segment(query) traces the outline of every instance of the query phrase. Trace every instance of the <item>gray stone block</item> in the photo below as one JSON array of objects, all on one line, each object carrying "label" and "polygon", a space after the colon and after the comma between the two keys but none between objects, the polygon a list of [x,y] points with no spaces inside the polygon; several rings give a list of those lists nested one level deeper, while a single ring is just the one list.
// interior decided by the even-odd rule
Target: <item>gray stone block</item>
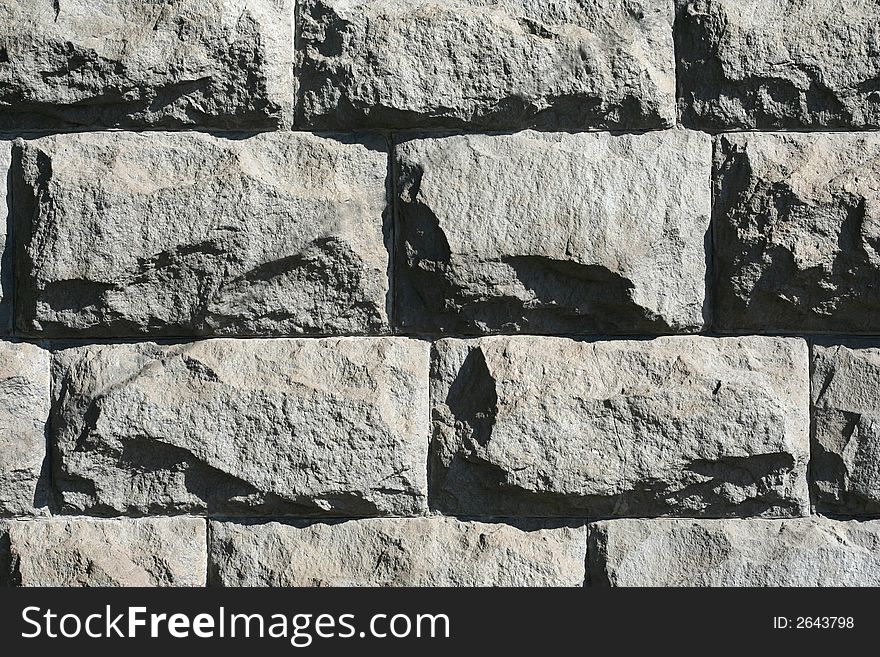
[{"label": "gray stone block", "polygon": [[650,516],[799,516],[810,512],[806,473],[809,454],[808,348],[803,340],[762,337],[732,338],[670,337],[641,341],[587,342],[561,338],[516,336],[464,340],[446,339],[436,343],[432,367],[433,439],[429,469],[432,488],[431,506],[444,513],[464,515],[645,517]]}]

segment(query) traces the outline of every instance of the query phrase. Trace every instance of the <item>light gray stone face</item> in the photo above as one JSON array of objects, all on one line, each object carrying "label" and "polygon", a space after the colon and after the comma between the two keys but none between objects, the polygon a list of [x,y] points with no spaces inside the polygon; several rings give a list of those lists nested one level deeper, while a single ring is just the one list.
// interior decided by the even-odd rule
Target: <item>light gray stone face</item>
[{"label": "light gray stone face", "polygon": [[9,235],[9,226],[12,217],[9,202],[11,196],[9,186],[9,172],[11,164],[11,142],[0,139],[0,336],[8,335],[12,328],[12,308],[13,296],[12,289],[13,283],[12,270],[13,242]]},{"label": "light gray stone face", "polygon": [[719,136],[716,151],[715,233],[716,293],[715,322],[722,332],[760,332],[877,333],[880,328],[880,286],[880,193],[875,182],[880,174],[880,135],[767,133]]},{"label": "light gray stone face", "polygon": [[139,336],[349,334],[386,331],[389,255],[384,243],[383,217],[386,207],[387,144],[383,138],[325,137],[304,133],[270,133],[239,140],[194,133],[103,133],[58,135],[16,143],[22,159],[14,178],[18,248],[16,314],[20,332],[49,336]]},{"label": "light gray stone face", "polygon": [[10,521],[8,525],[11,584],[28,587],[120,586],[133,587],[169,586],[187,587],[204,586],[206,574],[206,520],[182,518],[127,519],[62,518]]},{"label": "light gray stone face", "polygon": [[66,509],[97,514],[214,513],[256,515],[417,515],[425,510],[426,489],[428,344],[403,338],[341,339],[212,340],[169,346],[144,343],[73,347],[55,355],[53,426],[54,480]]},{"label": "light gray stone face", "polygon": [[880,515],[880,342],[851,341],[844,344],[813,345],[812,395],[814,408],[814,437],[811,472],[817,491],[817,506],[828,513],[861,516]]},{"label": "light gray stone face", "polygon": [[0,341],[0,515],[27,515],[42,512],[48,503],[48,492],[45,479],[41,474],[46,456],[46,423],[49,417],[50,399],[50,354],[43,349],[32,344]]},{"label": "light gray stone face", "polygon": [[803,340],[762,337],[732,338],[672,337],[641,341],[584,342],[568,339],[518,336],[438,341],[432,366],[433,440],[430,467],[433,507],[445,513],[465,515],[552,516],[797,516],[810,512],[805,471],[809,452],[808,354]]},{"label": "light gray stone face", "polygon": [[511,135],[466,135],[408,140],[395,146],[399,223],[397,230],[397,316],[404,330],[466,334],[491,332],[643,334],[698,331],[703,325],[706,267],[706,237],[711,209],[711,138],[699,132],[674,131],[617,136],[606,133],[554,133],[524,132]]},{"label": "light gray stone face", "polygon": [[737,519],[733,520],[649,520],[627,519],[598,522],[590,526],[588,570],[592,585],[667,587],[672,586],[731,586],[746,587],[765,586],[880,586],[880,522],[837,521],[821,517],[790,520]]},{"label": "light gray stone face", "polygon": [[298,527],[273,522],[257,525],[212,522],[210,557],[212,583],[229,586],[583,586],[586,546],[585,528],[534,524],[519,526],[463,521],[452,518],[433,517],[416,519],[380,519],[352,520],[336,524],[314,524]]},{"label": "light gray stone face", "polygon": [[428,127],[510,129],[533,126],[552,129],[618,128],[623,129],[669,128],[675,121],[675,73],[671,2],[664,0],[562,0],[550,3],[541,0],[306,0],[299,4],[297,24],[298,72],[297,125],[325,129],[368,127],[400,129]]},{"label": "light gray stone face", "polygon": [[219,2],[188,0],[169,2],[134,0],[1,0],[0,5],[0,129],[63,128],[82,126],[180,127],[194,126],[235,129],[271,128],[289,120],[293,99],[293,0],[226,0]]},{"label": "light gray stone face", "polygon": [[709,130],[793,128],[819,129],[826,128],[861,129],[880,127],[880,5],[874,0],[678,0],[676,31],[681,112],[684,124]]}]

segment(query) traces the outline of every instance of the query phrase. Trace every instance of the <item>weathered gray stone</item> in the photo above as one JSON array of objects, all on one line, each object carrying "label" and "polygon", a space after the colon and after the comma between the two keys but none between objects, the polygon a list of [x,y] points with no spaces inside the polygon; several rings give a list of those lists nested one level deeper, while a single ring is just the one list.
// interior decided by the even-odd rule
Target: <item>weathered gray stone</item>
[{"label": "weathered gray stone", "polygon": [[599,586],[661,586],[880,586],[880,522],[837,521],[818,517],[790,520],[739,519],[735,520],[645,520],[627,519],[598,522],[590,526],[588,571],[591,584]]},{"label": "weathered gray stone", "polygon": [[711,139],[703,133],[674,130],[640,135],[580,134],[525,132],[509,135],[465,135],[407,141],[395,147],[398,180],[397,315],[403,329],[429,332],[632,333],[697,332],[703,325],[706,267],[706,237],[711,209]]},{"label": "weathered gray stone", "polygon": [[443,512],[465,515],[554,516],[798,516],[810,511],[805,470],[809,456],[808,348],[803,340],[762,337],[735,338],[671,337],[640,341],[586,342],[563,338],[514,336],[463,340],[447,339],[437,342],[431,371],[434,432],[430,466],[433,507]]},{"label": "weathered gray stone", "polygon": [[298,72],[297,124],[322,129],[369,127],[375,128],[468,127],[504,129],[533,126],[551,129],[615,128],[644,129],[668,127],[675,122],[675,72],[671,2],[664,0],[478,0],[305,0],[299,3],[297,22]]},{"label": "weathered gray stone", "polygon": [[586,548],[586,535],[583,527],[539,524],[517,526],[462,521],[451,518],[433,517],[414,519],[382,519],[352,520],[336,524],[312,524],[298,527],[274,522],[258,525],[212,522],[210,557],[211,583],[227,586],[583,586]]},{"label": "weathered gray stone", "polygon": [[22,161],[14,173],[17,236],[17,326],[25,334],[67,336],[352,334],[386,331],[389,257],[384,243],[383,216],[386,206],[387,145],[383,138],[322,137],[306,133],[270,133],[239,140],[194,133],[115,133],[65,134],[17,143]]},{"label": "weathered gray stone", "polygon": [[709,130],[794,128],[811,129],[834,128],[859,129],[880,128],[880,5],[874,0],[678,0],[676,31],[681,114],[684,124]]},{"label": "weathered gray stone", "polygon": [[811,474],[817,488],[817,504],[821,510],[842,515],[880,515],[880,342],[850,341],[844,344],[813,345],[812,395],[814,408],[814,432]]},{"label": "weathered gray stone", "polygon": [[425,511],[428,426],[427,380],[429,364],[427,343],[402,338],[338,339],[212,340],[169,346],[146,343],[84,346],[63,350],[55,355],[53,424],[54,482],[59,489],[66,509],[100,514],[213,512],[258,515],[413,515]]},{"label": "weathered gray stone", "polygon": [[12,584],[26,587],[65,586],[122,586],[133,587],[156,586],[205,586],[207,551],[206,521],[201,518],[175,518],[127,519],[61,518],[10,521],[8,525]]},{"label": "weathered gray stone", "polygon": [[226,0],[219,2],[184,0],[169,2],[134,0],[0,0],[0,129],[57,128],[84,126],[206,127],[240,129],[272,127],[289,120],[293,99],[292,0]]},{"label": "weathered gray stone", "polygon": [[21,515],[41,513],[48,503],[46,481],[41,475],[46,454],[46,423],[49,417],[50,399],[50,357],[47,351],[32,344],[0,341],[0,515]]},{"label": "weathered gray stone", "polygon": [[716,149],[715,232],[716,299],[715,322],[720,331],[880,333],[880,192],[875,182],[880,174],[880,135],[768,133],[719,136]]}]

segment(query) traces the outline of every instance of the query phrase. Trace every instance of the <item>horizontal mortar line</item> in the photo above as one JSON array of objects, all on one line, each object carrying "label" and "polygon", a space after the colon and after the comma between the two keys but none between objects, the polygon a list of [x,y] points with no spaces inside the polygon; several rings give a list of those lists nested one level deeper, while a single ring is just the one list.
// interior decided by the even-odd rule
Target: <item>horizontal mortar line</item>
[{"label": "horizontal mortar line", "polygon": [[71,515],[23,516],[0,517],[0,527],[4,521],[39,522],[55,520],[92,520],[115,521],[158,520],[191,519],[242,524],[262,524],[272,522],[287,524],[338,524],[351,521],[374,520],[436,520],[451,519],[463,522],[475,522],[509,524],[517,522],[521,523],[574,524],[580,525],[619,520],[711,521],[715,522],[738,521],[780,522],[810,519],[824,519],[846,522],[869,522],[880,519],[880,515],[870,516],[853,516],[823,513],[813,513],[803,516],[781,516],[777,517],[755,516],[549,516],[455,515],[439,514],[420,516],[253,516],[197,515],[182,514],[174,515],[117,516]]},{"label": "horizontal mortar line", "polygon": [[171,128],[152,127],[136,128],[123,128],[102,126],[55,129],[28,129],[0,131],[0,140],[12,140],[16,138],[36,138],[59,135],[104,133],[111,134],[148,134],[153,133],[198,134],[221,137],[233,137],[242,139],[269,134],[313,134],[317,136],[350,135],[379,135],[389,137],[394,135],[417,136],[422,134],[431,136],[476,135],[501,135],[529,131],[546,133],[589,134],[609,134],[613,136],[638,135],[666,132],[676,130],[704,133],[714,137],[730,134],[770,134],[775,133],[798,134],[865,134],[880,133],[880,127],[862,128],[756,128],[714,129],[678,123],[672,126],[647,129],[611,129],[559,127],[552,129],[525,126],[502,128],[456,128],[434,127],[412,128],[374,128],[370,127],[356,128],[345,127],[333,128],[317,128],[305,127],[258,129],[215,129],[203,127]]},{"label": "horizontal mortar line", "polygon": [[31,344],[52,350],[94,345],[155,344],[162,346],[170,346],[215,340],[254,341],[289,340],[315,341],[339,339],[354,340],[407,339],[434,342],[448,339],[465,340],[475,340],[491,338],[509,338],[513,337],[537,339],[548,338],[557,338],[588,342],[617,341],[650,341],[662,338],[737,338],[754,337],[798,339],[819,342],[880,340],[880,333],[690,333],[668,334],[548,334],[526,333],[457,334],[395,333],[387,334],[270,335],[247,336],[219,335],[191,336],[96,337],[70,338],[39,337],[15,335],[0,336],[0,341]]}]

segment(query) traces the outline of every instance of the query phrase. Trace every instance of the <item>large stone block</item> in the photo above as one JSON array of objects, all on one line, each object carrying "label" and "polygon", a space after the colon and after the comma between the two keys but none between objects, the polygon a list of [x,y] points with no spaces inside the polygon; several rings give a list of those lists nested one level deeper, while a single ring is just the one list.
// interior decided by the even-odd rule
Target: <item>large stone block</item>
[{"label": "large stone block", "polygon": [[50,336],[139,336],[349,334],[386,331],[389,257],[384,242],[383,216],[386,208],[387,145],[384,139],[319,136],[306,133],[271,133],[240,139],[192,133],[116,133],[64,134],[16,143],[20,162],[14,172],[16,227],[18,238],[16,316],[20,332]]},{"label": "large stone block", "polygon": [[814,436],[811,473],[817,489],[817,504],[821,510],[842,515],[880,515],[880,342],[851,341],[844,344],[818,344],[813,346],[812,394],[814,409]]},{"label": "large stone block", "polygon": [[684,124],[709,130],[790,128],[795,129],[874,129],[880,127],[880,5],[874,0],[678,0],[676,31],[681,114]]},{"label": "large stone block", "polygon": [[625,519],[599,522],[590,526],[588,571],[591,584],[598,586],[715,586],[753,587],[758,586],[880,586],[880,522],[835,521],[821,516],[791,520],[767,520],[759,519],[715,520]]},{"label": "large stone block", "polygon": [[43,474],[46,457],[46,424],[49,418],[50,400],[50,353],[33,344],[0,341],[0,515],[25,515],[43,512],[49,501],[47,483]]},{"label": "large stone block", "polygon": [[594,128],[643,129],[670,127],[675,121],[675,72],[671,2],[667,0],[560,0],[550,3],[543,0],[305,0],[300,3],[297,17],[298,73],[297,124],[321,129],[446,127],[575,129]]},{"label": "large stone block", "polygon": [[579,134],[525,132],[512,135],[465,135],[405,141],[395,147],[399,217],[396,279],[398,320],[405,330],[467,334],[491,332],[644,334],[699,331],[704,322],[707,233],[711,208],[711,138],[701,133],[675,130],[641,135]]},{"label": "large stone block", "polygon": [[193,518],[96,519],[80,517],[9,521],[7,525],[11,560],[9,577],[12,584],[26,587],[119,586],[134,587],[157,586],[204,586],[206,577],[206,520]]},{"label": "large stone block", "polygon": [[402,338],[342,339],[211,340],[167,346],[142,343],[73,347],[55,354],[53,426],[54,483],[60,491],[65,509],[99,514],[212,513],[256,515],[413,515],[425,511],[428,428],[427,383],[429,364],[427,343]]},{"label": "large stone block", "polygon": [[432,507],[444,512],[465,515],[551,516],[797,516],[810,512],[806,470],[809,454],[809,390],[807,346],[803,340],[756,337],[739,338],[671,337],[640,341],[583,342],[570,339],[520,336],[438,341],[432,366],[433,440],[429,469],[432,486]]},{"label": "large stone block", "polygon": [[46,128],[51,129],[85,126],[253,128],[269,128],[289,121],[293,100],[293,0],[226,0],[222,2],[113,0],[0,0],[0,129]]},{"label": "large stone block", "polygon": [[831,332],[880,333],[880,192],[875,182],[880,173],[880,135],[771,133],[724,135],[717,140],[715,171],[715,323],[722,332]]},{"label": "large stone block", "polygon": [[517,526],[432,517],[415,519],[382,519],[352,520],[336,524],[312,524],[298,527],[274,522],[258,525],[212,522],[210,557],[211,583],[227,586],[583,586],[586,548],[586,534],[583,527],[537,524]]}]

